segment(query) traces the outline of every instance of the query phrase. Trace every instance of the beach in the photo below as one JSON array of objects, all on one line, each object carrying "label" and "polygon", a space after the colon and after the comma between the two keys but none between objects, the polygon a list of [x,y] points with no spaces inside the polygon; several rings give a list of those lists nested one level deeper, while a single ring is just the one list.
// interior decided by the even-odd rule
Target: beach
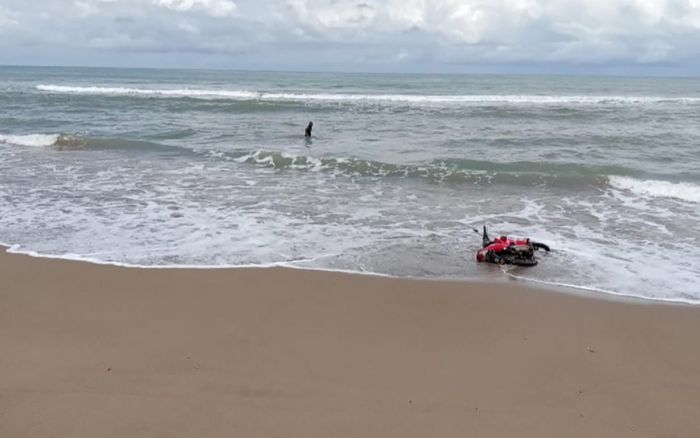
[{"label": "beach", "polygon": [[700,429],[700,308],[693,306],[613,299],[526,287],[519,281],[479,282],[416,280],[281,268],[199,269],[137,269],[1,253],[0,262],[0,436],[5,437],[275,437],[426,437],[488,436],[493,437],[693,437]]}]

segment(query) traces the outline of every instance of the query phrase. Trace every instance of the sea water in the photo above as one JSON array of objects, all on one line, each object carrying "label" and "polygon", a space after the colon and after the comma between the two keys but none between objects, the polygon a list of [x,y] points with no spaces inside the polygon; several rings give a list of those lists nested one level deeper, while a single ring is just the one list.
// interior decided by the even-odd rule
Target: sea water
[{"label": "sea water", "polygon": [[[289,266],[428,278],[481,279],[509,276],[524,280],[573,286],[594,291],[673,301],[700,303],[700,79],[549,76],[508,76],[296,73],[117,69],[0,67],[0,240],[17,252],[138,266]],[[481,240],[471,229],[487,225],[494,235],[528,236],[553,247],[536,268],[503,268],[474,262]],[[315,122],[311,141],[302,135],[309,120]]]}]

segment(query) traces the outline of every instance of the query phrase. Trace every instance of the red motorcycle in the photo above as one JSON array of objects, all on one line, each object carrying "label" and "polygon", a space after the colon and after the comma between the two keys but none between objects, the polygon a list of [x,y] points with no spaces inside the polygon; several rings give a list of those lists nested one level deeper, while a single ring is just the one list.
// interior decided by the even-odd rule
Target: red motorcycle
[{"label": "red motorcycle", "polygon": [[[510,264],[520,266],[535,266],[538,262],[534,255],[537,250],[542,249],[548,252],[551,248],[547,245],[539,242],[532,241],[528,238],[522,239],[512,239],[506,236],[501,236],[493,240],[490,239],[484,225],[482,237],[482,248],[476,253],[476,260],[479,262],[486,262],[498,264]],[[475,233],[479,234],[478,230],[474,229]]]}]

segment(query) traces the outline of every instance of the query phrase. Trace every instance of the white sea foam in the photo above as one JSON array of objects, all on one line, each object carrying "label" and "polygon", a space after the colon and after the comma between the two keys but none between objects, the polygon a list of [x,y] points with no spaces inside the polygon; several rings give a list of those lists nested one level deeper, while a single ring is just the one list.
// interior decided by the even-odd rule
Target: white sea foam
[{"label": "white sea foam", "polygon": [[643,196],[656,197],[673,198],[695,203],[700,203],[700,185],[682,182],[678,183],[656,180],[640,180],[629,177],[619,176],[610,176],[609,181],[611,186],[617,189],[630,191],[634,194]]},{"label": "white sea foam", "polygon": [[545,95],[431,95],[409,94],[366,94],[269,92],[244,90],[190,89],[157,89],[122,87],[80,86],[50,85],[37,85],[36,90],[59,94],[86,94],[101,95],[163,97],[205,99],[222,99],[248,101],[252,100],[269,101],[331,102],[340,103],[346,102],[369,103],[390,103],[419,105],[442,104],[477,104],[481,105],[500,104],[522,105],[527,104],[552,105],[598,105],[602,104],[615,105],[650,104],[667,102],[672,103],[700,104],[700,97],[625,96],[595,96],[577,95],[567,96]]},{"label": "white sea foam", "polygon": [[[308,261],[313,261],[316,257],[311,259],[291,262],[262,263],[248,264],[218,264],[214,265],[194,264],[190,265],[186,264],[158,265],[137,264],[113,261],[106,261],[96,258],[84,256],[77,254],[64,254],[58,255],[38,252],[22,248],[20,245],[13,245],[0,241],[0,247],[8,248],[6,253],[24,255],[35,258],[41,258],[89,263],[99,265],[112,266],[135,269],[151,269],[164,270],[187,269],[192,270],[251,269],[283,268],[304,271],[327,272],[374,277],[389,278],[403,278],[401,277],[378,272],[360,270],[333,268],[327,268],[316,266],[308,267],[296,263],[302,263]],[[415,279],[421,279],[419,276]],[[480,280],[478,277],[474,280]]]},{"label": "white sea foam", "polygon": [[163,97],[185,97],[207,99],[216,99],[251,100],[259,97],[259,93],[241,90],[208,90],[186,89],[149,89],[122,87],[77,86],[45,85],[37,85],[36,90],[60,94],[79,94],[112,95],[118,96],[129,95],[133,95]]},{"label": "white sea foam", "polygon": [[[241,208],[223,208],[218,204],[200,204],[186,201],[175,184],[167,194],[145,191],[133,199],[125,196],[96,205],[89,195],[54,199],[49,205],[43,202],[44,191],[33,191],[23,195],[21,204],[0,199],[0,210],[7,212],[0,221],[10,235],[5,240],[22,245],[11,245],[11,252],[123,266],[155,268],[189,268],[281,266],[395,276],[443,277],[459,271],[458,278],[471,278],[496,267],[475,264],[471,257],[478,243],[464,229],[484,223],[492,223],[494,231],[525,236],[551,244],[554,252],[544,255],[540,267],[530,270],[520,269],[507,273],[520,279],[587,290],[677,302],[698,303],[698,294],[686,287],[696,282],[698,271],[692,242],[669,249],[663,246],[667,236],[658,239],[653,229],[641,228],[645,240],[636,241],[610,234],[601,239],[601,229],[624,228],[637,220],[604,200],[579,204],[573,198],[571,208],[596,211],[611,209],[617,213],[586,225],[562,225],[557,218],[560,213],[541,200],[525,198],[507,211],[476,207],[468,222],[411,218],[405,211],[418,211],[424,201],[395,196],[399,191],[385,197],[380,208],[377,202],[383,195],[368,194],[348,205],[331,186],[323,207],[310,217],[306,206],[301,217],[287,210],[296,203],[294,195],[280,196],[281,187],[261,181],[262,189],[238,191],[232,198],[244,200]],[[86,182],[108,193],[144,186],[139,175],[130,175],[128,181],[114,179],[122,173],[108,170]],[[76,193],[81,186],[68,174],[62,174],[60,179]],[[441,265],[426,261],[426,257],[439,257],[455,265],[443,271]],[[386,253],[402,260],[394,266],[385,262]],[[177,173],[197,175],[197,166]],[[306,191],[303,198],[318,200],[313,193]],[[686,255],[680,263],[674,256],[677,251]],[[35,224],[28,232],[22,231],[26,223]],[[387,213],[401,221],[383,219]],[[177,218],[168,206],[177,206]],[[109,214],[109,221],[103,221],[102,214]],[[655,209],[648,212],[654,222]],[[635,222],[633,228],[639,230],[640,224]],[[623,252],[610,250],[625,247]],[[51,228],[62,230],[56,235]]]},{"label": "white sea foam", "polygon": [[39,134],[17,135],[4,135],[0,134],[0,143],[9,144],[18,146],[39,147],[45,147],[54,145],[59,140],[59,135],[55,134]]}]

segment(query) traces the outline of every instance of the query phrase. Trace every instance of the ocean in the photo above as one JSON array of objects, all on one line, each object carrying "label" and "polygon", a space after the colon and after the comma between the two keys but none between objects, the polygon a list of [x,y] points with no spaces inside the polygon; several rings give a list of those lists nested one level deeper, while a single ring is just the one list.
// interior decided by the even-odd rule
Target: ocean
[{"label": "ocean", "polygon": [[[129,69],[0,67],[0,241],[16,252],[121,265],[183,267],[284,266],[370,273],[404,277],[494,280],[504,278],[575,287],[591,292],[700,304],[700,78],[674,78],[295,73]],[[485,226],[495,235],[527,236],[553,247],[534,268],[502,267],[474,262],[481,240],[471,229]],[[303,137],[308,121],[315,122],[311,141]]]}]

